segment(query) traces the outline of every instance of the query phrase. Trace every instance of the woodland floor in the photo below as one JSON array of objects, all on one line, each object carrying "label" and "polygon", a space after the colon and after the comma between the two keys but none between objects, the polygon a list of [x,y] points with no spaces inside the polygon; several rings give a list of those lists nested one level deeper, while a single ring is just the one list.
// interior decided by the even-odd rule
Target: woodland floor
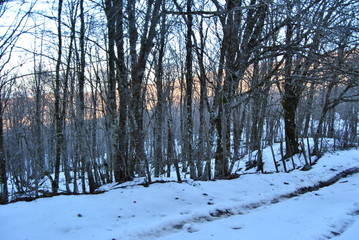
[{"label": "woodland floor", "polygon": [[325,154],[310,171],[293,170],[289,173],[258,174],[254,173],[242,175],[237,179],[210,181],[206,182],[189,180],[183,183],[164,183],[152,184],[148,187],[139,186],[135,182],[127,183],[127,187],[115,189],[114,185],[107,186],[108,193],[94,195],[62,196],[40,199],[30,202],[19,202],[0,206],[0,239],[12,240],[73,239],[79,240],[102,239],[107,240],[172,239],[200,240],[217,239],[235,240],[262,239],[334,239],[355,240],[359,234],[359,174],[357,174],[359,166],[359,150],[354,149]]}]

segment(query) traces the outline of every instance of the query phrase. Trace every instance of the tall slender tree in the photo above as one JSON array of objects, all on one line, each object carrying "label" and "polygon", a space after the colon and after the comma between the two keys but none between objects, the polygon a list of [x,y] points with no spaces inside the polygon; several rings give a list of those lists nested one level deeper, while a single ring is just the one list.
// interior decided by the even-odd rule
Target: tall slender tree
[{"label": "tall slender tree", "polygon": [[[8,13],[10,1],[4,0],[6,1],[0,1],[0,19],[2,23],[9,22],[11,23],[3,28],[4,32],[0,36],[0,203],[7,203],[8,201],[7,163],[5,155],[4,130],[4,113],[7,101],[10,96],[11,88],[15,82],[16,78],[12,76],[13,67],[6,68],[10,65],[11,58],[14,48],[20,36],[24,33],[28,17],[34,5],[33,1],[24,6],[20,3],[16,3],[19,10],[11,16],[7,16]],[[9,20],[9,17],[13,17],[14,20]]]},{"label": "tall slender tree", "polygon": [[162,0],[147,0],[146,5],[142,34],[139,41],[139,52],[136,51],[137,47],[138,31],[136,25],[135,6],[135,2],[133,1],[128,2],[129,37],[131,62],[131,105],[132,111],[131,115],[132,135],[134,147],[132,164],[138,162],[144,164],[147,177],[149,182],[151,182],[151,172],[149,168],[149,163],[146,155],[144,142],[145,138],[144,126],[143,125],[145,92],[144,81],[147,61],[150,53],[153,47],[153,43],[156,33],[157,26],[159,22]]},{"label": "tall slender tree", "polygon": [[[84,97],[85,79],[85,64],[86,66],[85,57],[85,26],[84,5],[84,1],[80,0],[80,35],[79,39],[80,51],[80,57],[78,65],[78,88],[77,111],[78,133],[79,151],[80,159],[82,164],[83,180],[84,178],[84,174],[86,171],[89,184],[89,189],[92,194],[96,190],[96,185],[93,177],[93,173],[91,161],[89,157],[89,152],[87,147],[85,125],[84,121],[85,101]],[[86,192],[86,182],[82,181],[83,192]]]}]

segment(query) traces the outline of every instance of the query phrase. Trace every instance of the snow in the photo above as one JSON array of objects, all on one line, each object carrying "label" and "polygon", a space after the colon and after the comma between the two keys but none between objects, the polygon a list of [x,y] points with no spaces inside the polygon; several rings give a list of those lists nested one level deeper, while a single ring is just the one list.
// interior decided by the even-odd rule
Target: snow
[{"label": "snow", "polygon": [[295,170],[288,173],[261,174],[255,173],[241,175],[238,179],[210,181],[189,181],[182,183],[157,183],[146,187],[130,184],[125,188],[115,189],[115,186],[110,186],[111,190],[103,194],[70,196],[59,196],[51,198],[44,198],[31,202],[20,202],[0,206],[0,239],[13,240],[74,239],[78,240],[103,239],[127,239],[131,240],[148,239],[184,239],[188,240],[231,239],[332,239],[354,240],[358,238],[359,230],[359,173],[347,177],[330,186],[291,198],[281,198],[280,196],[296,191],[300,187],[310,186],[329,179],[344,170],[359,166],[359,150],[354,149],[324,155],[310,171]]},{"label": "snow", "polygon": [[[203,224],[199,223],[194,223],[183,228],[186,231],[181,231],[158,239],[164,240],[177,239],[195,240],[204,239],[220,239],[225,238],[226,240],[247,239],[266,240],[289,239],[293,240],[314,239],[327,239],[341,232],[354,221],[348,214],[352,208],[359,208],[357,199],[353,198],[352,189],[359,186],[359,176],[348,178],[348,182],[340,184],[335,187],[335,191],[331,188],[325,188],[314,193],[310,193],[274,204],[263,206],[253,210],[246,210],[241,214]],[[358,235],[354,238],[342,238],[345,239],[357,239]]]}]

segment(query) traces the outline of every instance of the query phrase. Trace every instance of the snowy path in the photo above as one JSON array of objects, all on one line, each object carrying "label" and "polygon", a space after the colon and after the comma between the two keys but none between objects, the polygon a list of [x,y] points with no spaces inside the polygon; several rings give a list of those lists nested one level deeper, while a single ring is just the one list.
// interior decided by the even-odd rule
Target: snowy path
[{"label": "snowy path", "polygon": [[[21,202],[0,206],[0,240],[114,240],[171,239],[215,239],[236,240],[269,239],[325,239],[348,228],[341,236],[343,240],[357,240],[359,221],[354,222],[359,205],[359,174],[342,179],[332,186],[289,199],[283,199],[279,197],[295,192],[302,187],[313,186],[319,182],[328,180],[345,170],[359,166],[359,149],[324,155],[310,172],[296,170],[290,173],[262,174],[249,174],[233,180],[198,182],[154,184],[147,188],[140,186],[132,186],[125,189],[117,189],[98,195],[61,196],[28,202]],[[243,214],[239,215],[215,217],[219,210]],[[272,204],[275,199],[281,200],[277,203]]]},{"label": "snowy path", "polygon": [[355,240],[359,235],[359,230],[358,225],[359,221],[359,196],[353,193],[353,188],[359,188],[359,174],[341,180],[332,186],[326,187],[314,192],[310,192],[290,199],[283,200],[276,204],[265,205],[251,210],[243,210],[241,214],[236,215],[207,222],[193,222],[185,224],[181,230],[175,233],[161,237],[157,236],[148,236],[149,239],[153,238],[161,240],[173,240],[177,239],[196,240],[224,239],[228,240],[249,239],[264,240],[292,239],[290,240],[321,239],[327,239],[332,238],[343,233],[338,239],[349,240]]}]

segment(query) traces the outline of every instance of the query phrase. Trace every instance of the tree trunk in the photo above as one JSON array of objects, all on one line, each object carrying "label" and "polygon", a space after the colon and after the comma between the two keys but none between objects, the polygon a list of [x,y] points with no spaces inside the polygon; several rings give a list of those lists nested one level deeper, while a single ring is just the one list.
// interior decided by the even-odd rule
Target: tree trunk
[{"label": "tree trunk", "polygon": [[8,194],[7,177],[7,173],[6,169],[7,167],[5,155],[4,140],[4,135],[3,116],[4,108],[2,96],[2,89],[0,89],[0,204],[8,203]]},{"label": "tree trunk", "polygon": [[309,91],[308,95],[309,94],[307,101],[306,107],[305,111],[306,111],[305,115],[303,131],[303,137],[309,137],[310,134],[312,134],[312,132],[309,132],[310,128],[310,124],[311,116],[313,105],[314,93],[315,87],[314,83],[311,83],[310,86]]},{"label": "tree trunk", "polygon": [[80,159],[82,164],[82,168],[84,168],[87,175],[90,193],[94,192],[96,188],[96,185],[94,181],[91,160],[89,157],[89,152],[87,147],[84,115],[85,107],[84,93],[85,79],[85,33],[84,10],[84,1],[82,0],[80,2],[80,19],[81,23],[80,30],[80,60],[78,72],[78,98],[77,115],[78,127],[79,125],[78,134],[79,149]]},{"label": "tree trunk", "polygon": [[203,28],[203,18],[201,18],[200,27],[200,45],[197,49],[197,54],[200,73],[199,75],[200,85],[200,92],[199,113],[200,115],[198,139],[197,166],[198,178],[205,179],[209,178],[203,168],[203,162],[207,162],[211,160],[207,155],[205,149],[206,145],[209,145],[208,138],[208,130],[209,132],[208,125],[206,119],[206,103],[208,103],[207,85],[206,81],[208,80],[206,74],[204,59],[205,49],[205,43],[206,39]]},{"label": "tree trunk", "polygon": [[36,189],[35,196],[38,196],[38,183],[42,176],[44,176],[45,169],[44,146],[42,130],[42,110],[43,112],[42,103],[42,92],[41,83],[42,79],[41,78],[42,74],[41,63],[40,64],[39,73],[35,75],[35,124],[36,146],[36,160],[35,164],[36,178],[35,177],[36,183]]},{"label": "tree trunk", "polygon": [[55,76],[55,90],[54,94],[55,100],[55,113],[54,111],[55,119],[55,130],[56,134],[55,139],[55,176],[52,182],[52,189],[53,193],[58,193],[59,183],[60,166],[61,158],[61,154],[62,148],[61,150],[63,130],[61,115],[60,102],[60,85],[61,87],[60,78],[60,70],[62,54],[62,32],[61,27],[62,23],[61,19],[63,0],[59,0],[58,3],[57,29],[58,39],[58,53],[56,65]]},{"label": "tree trunk", "polygon": [[299,97],[296,91],[298,87],[295,82],[292,75],[293,61],[293,52],[291,49],[292,40],[293,36],[293,23],[289,19],[286,28],[286,43],[289,47],[284,55],[285,61],[284,71],[285,75],[284,86],[284,90],[282,98],[282,105],[284,112],[285,131],[286,151],[285,157],[288,158],[299,152],[299,145],[297,136],[296,123],[296,112],[299,101]]},{"label": "tree trunk", "polygon": [[[185,110],[186,115],[185,134],[186,134],[185,141],[185,147],[184,152],[185,160],[188,164],[190,168],[190,178],[196,178],[196,174],[194,162],[193,149],[193,130],[192,107],[193,82],[193,72],[192,68],[193,60],[192,51],[193,53],[192,40],[192,33],[193,17],[190,13],[187,18],[187,22],[186,45],[186,98],[185,103],[186,101],[186,112]],[[191,12],[192,4],[192,0],[187,0],[186,5],[187,3],[187,12]]]},{"label": "tree trunk", "polygon": [[159,178],[159,175],[163,173],[164,162],[164,158],[163,154],[164,152],[163,147],[164,147],[163,143],[164,121],[164,111],[165,101],[163,89],[163,62],[165,46],[166,28],[166,15],[162,15],[162,18],[160,32],[160,38],[156,71],[156,82],[157,104],[155,110],[155,127],[154,131],[155,135],[154,137],[155,143],[154,142],[155,151],[154,156],[155,172],[155,176]]},{"label": "tree trunk", "polygon": [[145,99],[145,94],[144,79],[147,61],[149,54],[153,47],[153,42],[156,32],[156,28],[158,24],[160,8],[163,0],[157,0],[153,3],[147,2],[147,6],[143,32],[140,43],[138,56],[136,51],[137,47],[137,40],[138,34],[136,26],[135,7],[135,1],[127,5],[128,9],[129,33],[131,64],[131,75],[132,85],[131,83],[132,91],[131,101],[132,113],[132,134],[134,149],[132,164],[138,162],[145,165],[147,180],[151,183],[151,175],[149,163],[145,151],[145,144],[144,146],[145,137],[143,125],[143,115]]},{"label": "tree trunk", "polygon": [[[107,111],[108,113],[108,124],[111,148],[110,146],[110,158],[113,164],[115,181],[120,182],[124,182],[130,178],[128,171],[127,160],[127,135],[126,131],[127,113],[127,92],[126,94],[127,83],[124,65],[123,40],[123,1],[119,0],[107,0],[105,10],[107,18],[108,42],[108,59],[109,71]],[[118,115],[117,110],[116,87],[116,83],[118,83],[120,101],[119,110],[120,116],[118,122],[117,119]],[[117,48],[118,55],[116,58],[115,45]]]},{"label": "tree trunk", "polygon": [[117,182],[122,182],[130,180],[133,176],[133,172],[129,166],[129,152],[127,127],[128,117],[128,100],[129,96],[128,91],[128,85],[127,72],[125,64],[124,39],[123,20],[124,22],[123,5],[123,0],[117,0],[115,5],[116,13],[116,30],[117,64],[117,78],[120,103],[119,104],[119,119],[118,132],[119,136],[118,141],[118,153],[115,154],[115,178]]}]

